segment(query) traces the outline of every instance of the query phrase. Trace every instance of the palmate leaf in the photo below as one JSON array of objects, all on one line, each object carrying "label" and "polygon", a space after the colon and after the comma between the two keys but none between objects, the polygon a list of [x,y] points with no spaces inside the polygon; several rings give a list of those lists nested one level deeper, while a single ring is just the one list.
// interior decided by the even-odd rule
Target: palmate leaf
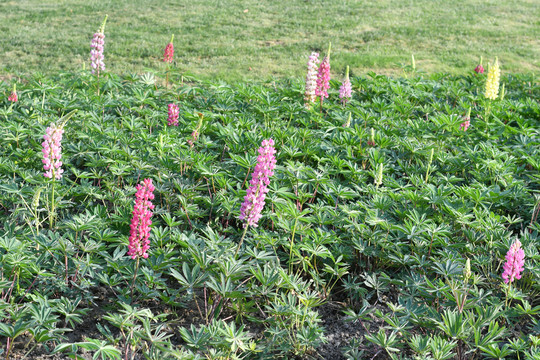
[{"label": "palmate leaf", "polygon": [[368,334],[364,337],[369,341],[379,346],[388,352],[389,354],[393,352],[400,352],[399,346],[400,348],[399,343],[397,339],[397,332],[392,332],[388,337],[384,329],[379,329],[378,333],[374,335]]},{"label": "palmate leaf", "polygon": [[461,264],[450,259],[448,259],[445,263],[437,262],[436,261],[433,265],[433,270],[438,274],[443,276],[447,278],[450,278],[455,275],[461,274],[463,273],[463,269],[461,266]]},{"label": "palmate leaf", "polygon": [[69,355],[82,359],[83,358],[75,354],[80,347],[88,351],[95,352],[92,359],[96,360],[99,358],[103,360],[120,360],[122,354],[120,350],[113,346],[106,343],[106,341],[102,341],[95,339],[88,339],[84,342],[68,343],[64,343],[57,345],[53,352],[53,353],[64,352],[69,351]]},{"label": "palmate leaf", "polygon": [[510,349],[508,344],[504,344],[502,348],[500,347],[498,343],[493,343],[486,346],[481,346],[479,347],[481,351],[489,356],[494,359],[504,359],[515,352],[511,349]]}]

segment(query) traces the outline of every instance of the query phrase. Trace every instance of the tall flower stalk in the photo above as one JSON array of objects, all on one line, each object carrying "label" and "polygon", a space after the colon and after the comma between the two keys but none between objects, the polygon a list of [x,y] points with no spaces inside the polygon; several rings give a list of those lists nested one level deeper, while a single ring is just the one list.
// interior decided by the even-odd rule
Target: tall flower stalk
[{"label": "tall flower stalk", "polygon": [[[495,62],[492,66],[489,62],[488,65],[488,71],[484,95],[486,100],[496,100],[498,96],[499,91],[500,73],[500,68],[498,58],[496,58]],[[486,134],[489,130],[489,124],[488,120],[490,113],[491,106],[491,102],[488,102],[485,108],[485,112]]]},{"label": "tall flower stalk", "polygon": [[51,195],[51,201],[49,217],[49,224],[51,229],[53,228],[55,215],[55,181],[62,178],[63,169],[61,168],[62,164],[61,160],[62,156],[61,152],[62,148],[61,146],[62,136],[64,132],[63,125],[53,124],[46,129],[46,133],[43,137],[42,148],[43,159],[42,160],[44,172],[44,177],[51,179],[52,186]]},{"label": "tall flower stalk", "polygon": [[516,239],[512,244],[509,249],[505,257],[506,261],[503,267],[502,277],[504,281],[508,286],[506,289],[506,306],[508,306],[508,301],[511,283],[515,280],[521,279],[521,275],[524,270],[525,259],[525,255],[523,250],[521,247],[521,242]]},{"label": "tall flower stalk", "polygon": [[500,75],[500,68],[498,58],[496,58],[495,62],[492,67],[491,64],[488,64],[488,71],[485,92],[485,98],[492,100],[496,100],[498,96],[499,89]]},{"label": "tall flower stalk", "polygon": [[144,258],[148,258],[148,253],[150,241],[149,239],[151,230],[150,226],[152,223],[151,218],[153,214],[154,205],[152,203],[154,196],[153,192],[155,189],[151,179],[144,179],[142,183],[137,185],[137,191],[135,195],[135,203],[133,211],[133,215],[130,226],[130,231],[128,256],[136,260],[134,275],[131,287],[131,298],[133,298],[133,291],[139,266],[140,257]]},{"label": "tall flower stalk", "polygon": [[521,279],[521,274],[524,270],[525,256],[523,249],[521,247],[521,243],[519,240],[515,240],[510,247],[505,257],[506,261],[503,268],[502,278],[506,284],[511,284],[515,280]]},{"label": "tall flower stalk", "polygon": [[91,43],[91,50],[90,55],[92,74],[97,74],[98,90],[99,95],[99,80],[100,72],[105,70],[104,55],[105,36],[104,33],[106,22],[109,15],[106,15],[103,22],[97,32],[93,36]]},{"label": "tall flower stalk", "polygon": [[78,110],[74,110],[69,113],[48,127],[43,137],[42,147],[43,176],[51,180],[51,200],[49,216],[49,223],[51,230],[54,225],[56,203],[55,202],[55,184],[57,180],[61,180],[64,171],[62,168],[62,139],[64,131],[64,127],[69,118]]},{"label": "tall flower stalk", "polygon": [[309,109],[316,100],[317,96],[316,97],[318,67],[319,59],[318,60],[319,55],[317,52],[313,52],[309,57],[307,67],[308,65],[308,69],[306,77],[305,95],[304,96],[305,107]]},{"label": "tall flower stalk", "polygon": [[154,206],[152,203],[154,196],[153,192],[155,189],[151,179],[144,179],[143,182],[136,187],[137,191],[135,195],[136,198],[130,227],[129,248],[128,254],[133,259],[141,257],[146,258],[148,257],[149,241],[152,212]]},{"label": "tall flower stalk", "polygon": [[257,165],[255,166],[247,193],[241,206],[239,219],[244,222],[244,231],[235,253],[235,258],[241,246],[249,226],[257,227],[260,219],[262,210],[265,204],[265,197],[269,190],[268,186],[273,175],[276,164],[274,142],[272,138],[267,140],[263,140],[261,146],[258,150],[259,155],[257,159]]},{"label": "tall flower stalk", "polygon": [[174,54],[174,43],[173,45],[174,38],[174,34],[172,34],[170,42],[165,47],[163,60],[166,64],[167,62],[166,82],[166,87],[168,87],[170,64],[172,63]]},{"label": "tall flower stalk", "polygon": [[317,82],[315,94],[317,96],[320,98],[320,103],[321,111],[322,113],[322,105],[324,98],[328,98],[328,90],[330,87],[329,80],[330,82],[330,58],[331,44],[330,42],[327,54],[321,63],[318,70]]},{"label": "tall flower stalk", "polygon": [[352,95],[352,87],[351,83],[349,79],[349,66],[347,66],[346,71],[346,75],[339,90],[339,97],[344,107],[347,104],[350,99]]}]

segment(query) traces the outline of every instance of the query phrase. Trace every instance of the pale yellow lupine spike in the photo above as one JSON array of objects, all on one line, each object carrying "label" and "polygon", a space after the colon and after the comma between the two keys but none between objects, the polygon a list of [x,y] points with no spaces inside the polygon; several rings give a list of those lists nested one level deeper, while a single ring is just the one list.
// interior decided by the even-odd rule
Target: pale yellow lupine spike
[{"label": "pale yellow lupine spike", "polygon": [[485,96],[488,99],[494,100],[497,99],[499,91],[500,73],[500,67],[498,62],[498,58],[496,58],[495,63],[492,65],[488,63],[488,71],[486,83]]}]

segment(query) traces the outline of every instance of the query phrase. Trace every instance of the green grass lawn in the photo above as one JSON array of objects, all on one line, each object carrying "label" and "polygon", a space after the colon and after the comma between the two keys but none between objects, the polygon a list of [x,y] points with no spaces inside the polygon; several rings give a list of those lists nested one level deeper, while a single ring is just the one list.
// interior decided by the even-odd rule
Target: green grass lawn
[{"label": "green grass lawn", "polygon": [[480,56],[491,59],[498,55],[504,72],[540,72],[540,8],[537,0],[500,2],[480,0],[449,1],[435,0],[406,1],[400,0],[362,1],[333,1],[311,0],[270,1],[194,0],[187,1],[151,0],[22,0],[0,2],[0,67],[2,75],[18,73],[53,72],[78,69],[88,62],[91,38],[107,13],[105,60],[108,70],[117,73],[138,72],[166,68],[161,61],[163,50],[171,34],[175,34],[176,66],[183,72],[205,79],[220,79],[231,81],[304,76],[306,60],[311,51],[324,51],[329,41],[333,43],[332,66],[334,76],[343,73],[347,64],[354,75],[373,70],[379,73],[394,74],[401,71],[399,64],[409,64],[411,54],[415,55],[418,69],[430,72],[464,73],[474,68]]}]

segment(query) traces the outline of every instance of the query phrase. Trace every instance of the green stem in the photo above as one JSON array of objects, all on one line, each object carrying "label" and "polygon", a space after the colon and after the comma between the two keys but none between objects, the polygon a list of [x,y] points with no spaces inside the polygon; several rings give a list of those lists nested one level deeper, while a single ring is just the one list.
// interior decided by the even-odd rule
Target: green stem
[{"label": "green stem", "polygon": [[55,201],[54,197],[55,193],[55,185],[54,187],[55,182],[54,177],[55,179],[55,172],[53,167],[52,176],[52,186],[51,205],[51,212],[49,216],[50,228],[52,230],[54,225],[55,209]]},{"label": "green stem", "polygon": [[136,264],[135,268],[134,275],[131,286],[131,291],[130,304],[133,303],[134,285],[135,285],[136,277],[138,272],[139,264],[140,257],[138,255],[137,257]]},{"label": "green stem", "polygon": [[292,256],[294,239],[297,223],[298,217],[296,217],[295,220],[294,227],[293,225],[293,230],[291,238],[290,249],[289,267],[289,271],[292,272]]},{"label": "green stem", "polygon": [[485,118],[486,132],[489,136],[489,123],[488,121],[490,113],[491,102],[488,102],[488,103],[485,109]]},{"label": "green stem", "polygon": [[240,241],[236,250],[234,258],[236,259],[238,252],[243,242],[249,226],[247,223],[245,227]]}]

